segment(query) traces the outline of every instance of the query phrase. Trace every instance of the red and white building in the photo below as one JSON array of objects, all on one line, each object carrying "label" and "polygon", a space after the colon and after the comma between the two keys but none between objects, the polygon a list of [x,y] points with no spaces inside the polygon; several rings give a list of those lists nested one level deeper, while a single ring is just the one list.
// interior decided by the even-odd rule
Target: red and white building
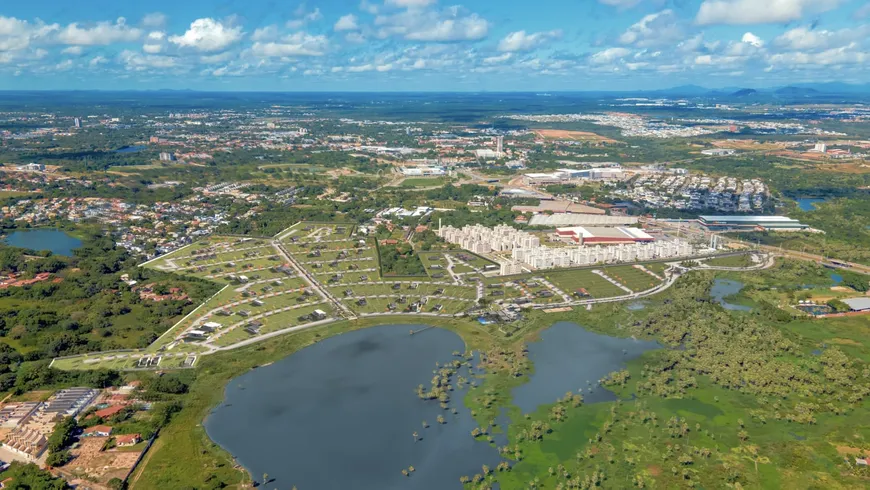
[{"label": "red and white building", "polygon": [[642,230],[638,228],[622,227],[578,227],[557,228],[556,233],[561,239],[583,245],[607,245],[641,243],[651,243],[655,241],[655,238]]}]

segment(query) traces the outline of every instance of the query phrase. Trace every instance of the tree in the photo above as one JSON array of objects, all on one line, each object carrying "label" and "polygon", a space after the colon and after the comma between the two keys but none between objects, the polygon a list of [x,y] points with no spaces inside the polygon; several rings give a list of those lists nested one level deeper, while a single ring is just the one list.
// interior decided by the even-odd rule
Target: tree
[{"label": "tree", "polygon": [[51,453],[59,452],[73,443],[73,435],[78,429],[78,425],[76,421],[73,417],[66,417],[57,423],[52,434],[51,435],[48,440],[48,448]]},{"label": "tree", "polygon": [[114,490],[121,490],[127,487],[124,481],[119,478],[115,477],[115,478],[110,479],[107,483],[108,486]]},{"label": "tree", "polygon": [[51,452],[46,459],[46,464],[53,467],[57,467],[62,466],[69,462],[73,458],[69,451],[65,450],[60,450],[62,451]]}]

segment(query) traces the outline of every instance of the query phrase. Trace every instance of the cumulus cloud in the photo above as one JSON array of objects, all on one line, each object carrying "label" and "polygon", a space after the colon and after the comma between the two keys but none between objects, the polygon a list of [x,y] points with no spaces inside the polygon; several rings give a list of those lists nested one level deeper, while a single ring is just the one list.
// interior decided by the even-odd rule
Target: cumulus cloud
[{"label": "cumulus cloud", "polygon": [[382,38],[397,36],[408,40],[434,42],[471,41],[483,39],[488,33],[490,23],[476,14],[465,15],[459,7],[451,7],[442,11],[411,9],[391,15],[378,15],[374,22],[378,30],[377,35]]},{"label": "cumulus cloud", "polygon": [[357,17],[353,14],[349,14],[341,17],[334,25],[334,31],[350,31],[359,29],[358,21]]},{"label": "cumulus cloud", "polygon": [[181,47],[191,48],[204,52],[211,52],[223,50],[236,43],[241,39],[243,34],[241,26],[230,26],[211,18],[200,18],[191,23],[190,27],[183,35],[170,37],[169,41]]},{"label": "cumulus cloud", "polygon": [[597,0],[602,4],[614,7],[617,7],[621,9],[625,9],[633,7],[639,4],[643,0]]},{"label": "cumulus cloud", "polygon": [[391,6],[405,8],[413,8],[426,7],[435,4],[438,0],[386,0],[384,4]]},{"label": "cumulus cloud", "polygon": [[292,29],[299,29],[311,22],[315,22],[322,19],[323,16],[319,8],[315,8],[315,10],[311,12],[306,12],[304,4],[296,10],[295,14],[297,18],[288,21],[286,25]]},{"label": "cumulus cloud", "polygon": [[88,63],[90,67],[95,67],[108,62],[108,59],[101,55],[98,55],[91,59]]},{"label": "cumulus cloud", "polygon": [[71,46],[62,50],[61,53],[64,54],[79,56],[83,53],[83,49],[82,46]]},{"label": "cumulus cloud", "polygon": [[619,43],[625,45],[632,45],[640,47],[647,47],[674,43],[685,37],[682,29],[675,14],[672,10],[668,9],[657,13],[647,15],[627,29],[618,39]]},{"label": "cumulus cloud", "polygon": [[481,61],[485,64],[499,64],[505,62],[509,60],[513,57],[513,53],[509,52],[497,56],[487,57]]},{"label": "cumulus cloud", "polygon": [[158,12],[153,12],[155,13],[150,13],[144,16],[142,23],[145,27],[154,28],[163,28],[167,21],[167,17],[165,14]]},{"label": "cumulus cloud", "polygon": [[783,49],[799,51],[816,51],[846,45],[867,38],[870,34],[870,26],[861,26],[833,31],[821,29],[814,29],[806,26],[802,26],[787,31],[773,40],[774,45]]},{"label": "cumulus cloud", "polygon": [[180,64],[177,58],[167,56],[142,54],[131,50],[124,50],[118,56],[118,61],[129,70],[134,71],[145,71],[151,69],[165,69],[178,67]]},{"label": "cumulus cloud", "polygon": [[120,17],[113,23],[105,21],[97,23],[89,27],[83,27],[76,23],[72,23],[58,33],[57,37],[59,41],[65,44],[76,45],[107,45],[120,42],[132,42],[138,40],[142,35],[143,31],[138,28],[127,26],[125,18]]},{"label": "cumulus cloud", "polygon": [[852,43],[849,45],[812,53],[796,51],[797,52],[780,53],[770,56],[769,61],[772,65],[787,65],[791,66],[812,65],[818,66],[847,65],[853,64],[860,65],[870,61],[870,54],[859,49],[857,43]]},{"label": "cumulus cloud", "polygon": [[546,32],[539,32],[530,34],[523,30],[509,34],[499,42],[498,50],[504,52],[530,51],[544,44],[548,41],[557,38],[561,36],[561,31],[557,30]]},{"label": "cumulus cloud", "polygon": [[705,0],[701,5],[695,21],[701,25],[726,24],[738,25],[747,24],[784,23],[796,21],[808,14],[823,12],[837,8],[845,0]]},{"label": "cumulus cloud", "polygon": [[610,48],[594,53],[590,58],[590,62],[595,65],[604,65],[613,63],[622,58],[632,53],[630,49],[618,47]]},{"label": "cumulus cloud", "polygon": [[760,38],[754,34],[750,32],[746,32],[743,36],[741,40],[742,43],[745,43],[755,47],[759,48],[764,46],[764,41]]},{"label": "cumulus cloud", "polygon": [[286,36],[277,42],[256,42],[252,47],[252,52],[256,55],[262,57],[286,57],[309,56],[321,56],[325,54],[328,48],[328,41],[325,35],[312,35],[305,32],[299,32]]}]

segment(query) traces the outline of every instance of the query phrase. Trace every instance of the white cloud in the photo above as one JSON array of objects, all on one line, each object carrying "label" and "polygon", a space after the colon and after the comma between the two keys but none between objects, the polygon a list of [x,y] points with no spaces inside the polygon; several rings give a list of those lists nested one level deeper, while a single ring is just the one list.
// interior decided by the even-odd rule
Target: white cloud
[{"label": "white cloud", "polygon": [[815,53],[799,52],[793,52],[776,54],[769,57],[769,60],[772,65],[787,65],[791,66],[810,65],[822,66],[862,64],[870,62],[870,54],[859,49],[857,43],[851,43],[850,45],[826,50]]},{"label": "white cloud", "polygon": [[239,41],[242,37],[242,26],[232,27],[221,22],[210,18],[200,18],[191,23],[190,27],[183,35],[170,37],[169,41],[181,47],[187,47],[206,52],[210,52],[219,51],[225,49]]},{"label": "white cloud", "polygon": [[153,54],[158,54],[163,51],[163,46],[159,44],[144,44],[142,48],[144,53]]},{"label": "white cloud", "polygon": [[674,12],[670,8],[660,12],[647,15],[627,29],[618,39],[619,43],[625,45],[632,45],[640,47],[647,47],[660,45],[671,44],[685,38],[683,31]]},{"label": "white cloud", "polygon": [[280,35],[278,27],[275,25],[270,25],[261,28],[257,28],[251,36],[251,40],[256,42],[263,41],[269,41],[276,40]]},{"label": "white cloud", "polygon": [[396,7],[409,8],[415,8],[426,7],[435,4],[438,0],[386,0],[384,5],[388,5]]},{"label": "white cloud", "polygon": [[501,55],[484,58],[483,61],[484,64],[499,64],[509,60],[513,57],[513,53],[507,52]]},{"label": "white cloud", "polygon": [[83,50],[82,46],[71,46],[66,48],[61,51],[62,54],[75,55],[77,56],[82,54]]},{"label": "white cloud", "polygon": [[128,70],[135,71],[146,71],[150,69],[161,69],[174,68],[179,66],[179,62],[177,58],[159,55],[145,55],[129,50],[124,50],[118,55],[118,59]]},{"label": "white cloud", "polygon": [[614,47],[616,48],[609,48],[594,54],[590,57],[590,62],[596,65],[603,65],[612,63],[630,54],[631,50],[624,48]]},{"label": "white cloud", "polygon": [[319,8],[315,8],[314,11],[306,13],[303,4],[297,9],[295,14],[298,18],[288,21],[286,24],[289,29],[299,29],[311,22],[315,22],[323,18],[323,16]]},{"label": "white cloud", "polygon": [[832,48],[837,46],[841,46],[865,39],[870,35],[870,26],[865,25],[854,28],[847,28],[835,31],[830,31],[822,29],[814,29],[803,26],[789,30],[774,39],[773,44],[778,47],[791,50],[802,51],[813,51]]},{"label": "white cloud", "polygon": [[59,29],[59,24],[54,24],[48,25],[43,22],[38,20],[34,23],[12,17],[8,17],[0,16],[0,52],[21,50],[29,47],[32,41],[43,39]]},{"label": "white cloud", "polygon": [[66,71],[71,69],[74,65],[73,61],[69,59],[67,59],[56,64],[53,68],[54,71]]},{"label": "white cloud", "polygon": [[764,41],[760,38],[754,34],[750,32],[746,32],[742,37],[741,42],[748,44],[757,48],[764,47]]},{"label": "white cloud", "polygon": [[597,0],[602,4],[610,6],[617,7],[621,9],[625,9],[633,7],[639,4],[643,0]]},{"label": "white cloud", "polygon": [[99,65],[107,63],[108,61],[104,56],[100,55],[98,55],[90,60],[88,64],[92,67],[95,67]]},{"label": "white cloud", "polygon": [[366,41],[366,37],[362,34],[358,32],[351,32],[346,34],[345,40],[351,43],[358,44],[364,43]]},{"label": "white cloud", "polygon": [[499,42],[498,50],[504,52],[508,52],[529,51],[538,47],[550,40],[561,36],[561,31],[557,30],[528,34],[523,29],[509,34]]},{"label": "white cloud", "polygon": [[120,17],[113,23],[106,21],[96,23],[91,27],[82,27],[77,23],[72,23],[58,33],[58,40],[64,44],[77,45],[107,45],[120,42],[132,42],[138,40],[142,35],[143,31],[137,28],[128,26],[125,18]]},{"label": "white cloud", "polygon": [[695,21],[701,25],[726,24],[738,25],[747,24],[784,23],[796,21],[808,14],[823,12],[837,8],[845,0],[705,0],[701,5]]},{"label": "white cloud", "polygon": [[335,31],[350,31],[359,29],[358,20],[356,16],[352,14],[347,15],[343,16],[335,23],[334,28]]},{"label": "white cloud", "polygon": [[308,56],[323,56],[328,48],[328,41],[325,35],[313,35],[303,32],[299,32],[287,36],[276,42],[257,42],[252,47],[252,51],[255,55],[263,57],[285,57]]},{"label": "white cloud", "polygon": [[160,28],[164,27],[167,21],[167,17],[165,14],[158,12],[153,12],[155,13],[150,13],[145,16],[142,21],[142,25],[151,28]]},{"label": "white cloud", "polygon": [[378,28],[378,36],[382,38],[393,36],[398,36],[408,40],[434,42],[471,41],[483,39],[487,35],[490,23],[476,14],[464,15],[459,7],[451,7],[442,11],[411,9],[391,15],[380,15],[375,18],[375,24]]}]

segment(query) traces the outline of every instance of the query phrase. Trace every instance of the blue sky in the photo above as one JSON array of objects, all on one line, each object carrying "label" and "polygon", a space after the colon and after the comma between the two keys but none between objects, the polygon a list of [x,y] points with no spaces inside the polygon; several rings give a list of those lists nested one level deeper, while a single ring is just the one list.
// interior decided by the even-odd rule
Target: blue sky
[{"label": "blue sky", "polygon": [[161,89],[323,91],[535,91],[663,88],[678,85],[766,87],[817,81],[870,82],[870,4],[865,0],[543,0],[329,0],[298,2],[286,0],[194,0],[108,1],[32,0],[0,4],[0,89]]}]

